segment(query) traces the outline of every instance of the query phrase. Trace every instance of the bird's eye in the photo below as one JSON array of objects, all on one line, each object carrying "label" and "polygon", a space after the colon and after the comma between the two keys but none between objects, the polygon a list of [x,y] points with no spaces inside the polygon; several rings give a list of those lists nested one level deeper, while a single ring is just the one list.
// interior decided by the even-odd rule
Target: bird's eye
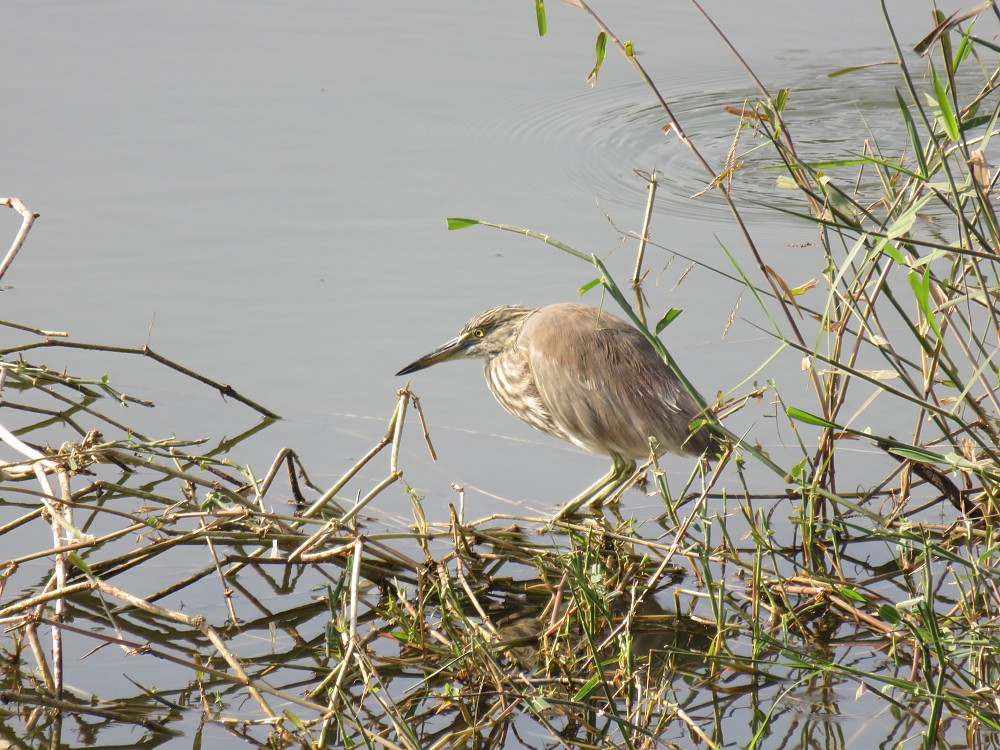
[{"label": "bird's eye", "polygon": [[485,335],[485,331],[482,328],[478,328],[473,330],[473,333],[474,337],[482,339]]}]

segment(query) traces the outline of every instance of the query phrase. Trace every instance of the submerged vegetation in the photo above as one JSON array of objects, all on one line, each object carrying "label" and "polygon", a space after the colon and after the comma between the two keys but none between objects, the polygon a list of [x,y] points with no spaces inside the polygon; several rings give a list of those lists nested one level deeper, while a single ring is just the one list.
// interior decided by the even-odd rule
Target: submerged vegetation
[{"label": "submerged vegetation", "polygon": [[[995,525],[1000,497],[1000,311],[1000,239],[988,153],[999,115],[997,44],[978,28],[1000,19],[990,3],[950,18],[935,12],[927,35],[911,52],[895,39],[901,143],[875,132],[848,157],[800,159],[790,107],[796,92],[760,90],[756,101],[723,103],[740,116],[728,162],[710,165],[642,66],[635,49],[659,40],[622,41],[583,3],[573,3],[599,27],[596,79],[609,49],[624,55],[662,106],[665,129],[704,165],[707,187],[728,203],[746,248],[726,250],[736,277],[769,323],[774,349],[731,379],[741,384],[714,402],[710,422],[729,444],[718,461],[671,488],[655,462],[646,473],[646,491],[663,497],[662,517],[638,521],[613,508],[604,516],[568,519],[498,516],[468,520],[459,501],[447,524],[429,524],[413,489],[414,526],[388,530],[366,514],[387,486],[402,486],[399,441],[415,439],[413,393],[401,391],[387,429],[357,466],[328,488],[314,487],[292,449],[281,452],[263,478],[238,463],[240,441],[276,416],[234,391],[145,349],[111,351],[150,358],[255,409],[265,420],[247,433],[218,443],[152,436],[109,415],[102,404],[145,403],[115,389],[112,380],[56,372],[32,359],[56,346],[110,350],[8,322],[38,341],[2,350],[0,439],[22,458],[5,463],[0,481],[0,537],[37,540],[34,553],[0,556],[0,744],[63,747],[69,726],[88,745],[220,744],[226,737],[259,747],[847,747],[1000,747],[1000,556]],[[816,232],[813,278],[793,281],[758,248],[740,213],[744,150],[770,147],[769,169]],[[647,313],[641,286],[641,249],[632,291],[619,287],[600,260],[532,230],[471,219],[450,219],[451,229],[487,225],[531,236],[594,266],[599,284],[669,360],[657,336],[673,313]],[[730,430],[744,406],[765,398],[778,404],[798,448],[791,461]],[[768,361],[792,350],[812,397],[805,401],[800,380],[761,379]],[[4,269],[27,237],[34,215],[12,198],[25,220]],[[385,478],[366,486],[360,469],[385,461]],[[862,473],[854,446],[871,448]],[[865,80],[863,67],[834,72]],[[537,0],[539,30],[545,32],[545,7]],[[764,496],[778,484],[782,503]]]}]

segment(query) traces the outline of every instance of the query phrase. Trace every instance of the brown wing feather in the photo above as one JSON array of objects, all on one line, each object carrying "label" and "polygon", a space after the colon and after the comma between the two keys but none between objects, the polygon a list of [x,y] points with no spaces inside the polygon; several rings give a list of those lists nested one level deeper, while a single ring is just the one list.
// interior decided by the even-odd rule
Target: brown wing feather
[{"label": "brown wing feather", "polygon": [[698,407],[669,368],[637,330],[618,318],[585,305],[561,304],[540,309],[525,320],[516,344],[527,356],[536,387],[554,422],[578,445],[601,454],[616,453],[624,458],[637,459],[648,455],[648,438],[653,435],[663,451],[699,453],[709,444],[708,431],[703,429],[692,436],[687,426],[700,414]]}]

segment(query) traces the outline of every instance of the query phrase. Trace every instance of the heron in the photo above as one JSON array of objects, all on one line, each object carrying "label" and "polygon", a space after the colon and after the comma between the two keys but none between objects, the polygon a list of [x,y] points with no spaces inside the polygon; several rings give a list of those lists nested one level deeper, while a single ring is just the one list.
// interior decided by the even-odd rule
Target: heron
[{"label": "heron", "polygon": [[636,469],[636,461],[669,452],[701,456],[713,445],[711,431],[703,424],[691,427],[704,413],[678,377],[638,329],[603,310],[582,304],[564,303],[541,307],[501,306],[480,313],[468,321],[457,336],[398,371],[397,375],[407,375],[441,362],[464,358],[485,359],[485,377],[490,391],[504,409],[530,426],[594,453],[611,457],[611,470],[564,507],[555,518],[571,516],[584,507],[593,510],[623,492]]}]

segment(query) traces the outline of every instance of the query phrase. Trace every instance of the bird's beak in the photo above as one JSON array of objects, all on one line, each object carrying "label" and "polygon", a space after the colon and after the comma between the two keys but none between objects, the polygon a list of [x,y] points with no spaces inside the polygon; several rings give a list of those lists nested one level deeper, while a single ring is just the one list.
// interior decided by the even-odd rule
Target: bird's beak
[{"label": "bird's beak", "polygon": [[461,356],[467,348],[471,340],[467,334],[455,338],[449,341],[413,362],[402,369],[396,374],[397,376],[406,375],[426,368],[438,363]]}]

